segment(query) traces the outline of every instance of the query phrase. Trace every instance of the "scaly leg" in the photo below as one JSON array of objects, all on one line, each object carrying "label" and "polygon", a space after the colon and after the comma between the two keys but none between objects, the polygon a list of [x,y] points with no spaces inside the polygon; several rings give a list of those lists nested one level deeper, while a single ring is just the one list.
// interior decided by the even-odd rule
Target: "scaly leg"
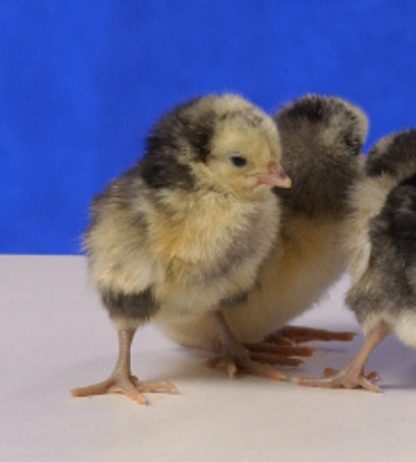
[{"label": "scaly leg", "polygon": [[317,387],[336,388],[344,388],[351,389],[360,387],[372,392],[381,392],[379,386],[372,381],[378,376],[373,372],[366,374],[364,372],[364,367],[370,355],[373,351],[383,340],[389,333],[389,328],[385,322],[381,321],[373,328],[367,334],[363,345],[356,357],[350,362],[344,370],[337,372],[330,369],[325,371],[323,378],[295,378],[291,380],[298,385]]},{"label": "scaly leg", "polygon": [[214,367],[221,363],[225,363],[227,371],[230,377],[235,377],[239,371],[244,371],[256,375],[279,381],[283,381],[288,380],[286,376],[269,365],[253,360],[248,351],[244,346],[235,336],[229,327],[223,315],[219,310],[212,314],[221,336],[223,351],[223,356],[220,358],[215,358],[208,362],[210,366]]},{"label": "scaly leg", "polygon": [[176,392],[175,386],[166,381],[142,383],[136,377],[131,374],[131,352],[131,345],[135,331],[133,330],[118,330],[119,351],[117,362],[113,371],[109,378],[101,382],[91,385],[79,388],[75,388],[71,390],[71,394],[75,397],[81,397],[97,395],[109,393],[118,393],[123,394],[134,401],[139,404],[147,404],[147,400],[142,393],[163,392],[172,393]]}]

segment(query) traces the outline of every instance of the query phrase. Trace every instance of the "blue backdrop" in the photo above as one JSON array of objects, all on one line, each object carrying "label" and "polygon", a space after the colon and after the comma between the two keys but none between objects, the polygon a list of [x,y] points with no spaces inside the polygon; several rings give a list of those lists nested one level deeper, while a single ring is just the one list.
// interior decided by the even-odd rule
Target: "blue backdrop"
[{"label": "blue backdrop", "polygon": [[415,35],[416,2],[411,0],[309,1],[284,0],[274,1],[253,0],[188,2],[180,0],[2,0],[0,4],[0,252],[19,253],[75,253],[79,251],[79,238],[87,222],[89,201],[108,181],[131,165],[140,156],[146,131],[163,112],[182,100],[203,93],[229,91],[239,92],[269,111],[308,91],[341,95],[361,105],[371,117],[370,143],[388,132],[416,125]]}]

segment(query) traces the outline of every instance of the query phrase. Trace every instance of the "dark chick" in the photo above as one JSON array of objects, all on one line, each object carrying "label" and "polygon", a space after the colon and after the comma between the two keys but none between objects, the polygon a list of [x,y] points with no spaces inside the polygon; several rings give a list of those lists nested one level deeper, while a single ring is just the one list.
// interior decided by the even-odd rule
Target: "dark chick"
[{"label": "dark chick", "polygon": [[[282,341],[281,336],[304,340],[313,338],[325,340],[330,339],[343,340],[352,339],[351,335],[308,330],[303,328],[281,327],[316,303],[331,284],[335,282],[347,267],[346,252],[342,245],[344,225],[348,207],[348,191],[361,175],[362,167],[361,148],[367,133],[367,118],[359,108],[339,98],[310,95],[289,104],[276,114],[274,118],[279,131],[283,150],[282,165],[293,181],[291,190],[275,190],[279,200],[281,215],[280,225],[276,230],[275,243],[269,255],[262,265],[255,286],[240,298],[224,300],[221,305],[223,315],[238,339],[249,344],[253,358],[260,358],[264,361],[294,365],[300,361],[289,361],[285,354],[306,355],[311,351],[278,346],[271,344]],[[183,345],[217,351],[221,341],[213,318],[203,315],[198,319],[182,324],[163,325],[163,330],[174,340]],[[251,344],[262,341],[266,337],[266,344]]]},{"label": "dark chick", "polygon": [[179,324],[208,313],[214,319],[224,346],[224,354],[243,362],[257,373],[279,379],[280,375],[270,367],[263,366],[245,357],[245,351],[229,330],[219,310],[222,301],[237,298],[252,288],[257,278],[258,268],[273,246],[279,221],[279,208],[272,187],[290,187],[290,181],[280,166],[281,150],[278,133],[272,119],[241,97],[233,95],[201,97],[177,107],[158,122],[148,137],[146,153],[141,162],[116,180],[93,202],[91,224],[85,236],[85,242],[91,278],[117,330],[119,339],[119,356],[114,370],[107,380],[93,385],[72,390],[73,396],[85,396],[113,392],[123,393],[138,403],[145,403],[144,392],[173,391],[174,387],[166,382],[144,384],[132,375],[130,367],[130,347],[136,329],[145,322],[153,321],[162,325]]},{"label": "dark chick", "polygon": [[371,391],[380,391],[378,385],[374,383],[375,373],[365,374],[364,367],[374,348],[390,333],[394,333],[405,344],[416,347],[416,258],[416,130],[410,130],[383,138],[370,152],[366,164],[366,176],[353,190],[350,200],[352,211],[346,230],[346,244],[351,257],[350,268],[352,286],[347,295],[346,302],[356,315],[365,333],[365,341],[359,353],[345,369],[338,373],[330,371],[324,379],[300,379],[300,384],[338,388],[355,388],[362,387]]}]

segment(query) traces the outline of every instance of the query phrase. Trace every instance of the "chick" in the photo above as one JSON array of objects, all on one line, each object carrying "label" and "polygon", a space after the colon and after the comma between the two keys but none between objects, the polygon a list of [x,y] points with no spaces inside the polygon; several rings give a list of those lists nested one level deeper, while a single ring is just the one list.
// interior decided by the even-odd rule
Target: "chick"
[{"label": "chick", "polygon": [[341,373],[328,369],[323,379],[304,378],[295,380],[300,384],[336,388],[364,388],[370,391],[379,392],[380,388],[374,381],[377,375],[373,372],[365,374],[364,367],[371,353],[390,332],[395,333],[402,342],[416,348],[416,130],[410,130],[384,137],[369,153],[366,165],[366,175],[352,191],[350,201],[352,211],[346,229],[346,242],[350,255],[350,272],[352,284],[345,301],[355,314],[365,333],[365,342],[357,355]]},{"label": "chick", "polygon": [[[239,341],[247,343],[253,358],[274,363],[298,364],[279,357],[288,350],[290,354],[307,356],[308,352],[275,345],[274,331],[281,335],[280,328],[317,302],[331,283],[335,281],[346,268],[346,254],[340,243],[347,210],[347,192],[359,176],[362,166],[360,150],[367,134],[367,118],[360,109],[339,98],[311,95],[300,99],[284,107],[274,118],[280,134],[283,153],[282,166],[293,181],[292,189],[275,191],[281,202],[281,219],[279,227],[276,231],[275,244],[260,269],[256,285],[238,299],[222,300],[221,312]],[[161,328],[173,340],[186,346],[218,351],[222,343],[212,317],[202,315],[199,319],[180,324],[165,325]],[[302,338],[310,336],[311,332],[306,329],[285,327],[283,334]],[[329,335],[324,331],[311,331],[316,338],[348,340],[352,338],[350,334]],[[255,344],[267,337],[267,344]]]},{"label": "chick", "polygon": [[254,373],[280,379],[279,373],[269,366],[258,364],[248,358],[218,311],[221,301],[238,298],[253,287],[260,264],[269,253],[276,235],[279,219],[278,199],[273,192],[272,187],[290,187],[291,182],[280,165],[281,150],[278,132],[271,118],[241,97],[227,94],[202,97],[180,105],[166,115],[156,124],[147,140],[146,152],[141,162],[113,182],[93,203],[91,224],[85,235],[85,246],[88,256],[91,279],[96,286],[106,309],[118,332],[119,356],[114,370],[108,379],[97,384],[72,390],[73,396],[85,396],[110,392],[122,393],[138,403],[146,403],[144,392],[174,391],[174,386],[166,382],[143,383],[131,374],[130,361],[131,343],[137,327],[148,321],[164,324],[176,324],[207,314],[216,322],[226,357],[242,363]]}]

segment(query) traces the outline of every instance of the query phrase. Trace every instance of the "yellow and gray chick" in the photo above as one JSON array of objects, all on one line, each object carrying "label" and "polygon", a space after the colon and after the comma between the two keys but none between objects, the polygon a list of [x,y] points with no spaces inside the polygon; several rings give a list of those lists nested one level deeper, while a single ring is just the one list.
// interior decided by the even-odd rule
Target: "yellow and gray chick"
[{"label": "yellow and gray chick", "polygon": [[[275,230],[274,245],[259,271],[256,285],[244,293],[239,298],[223,300],[221,304],[222,313],[237,338],[248,345],[252,357],[273,363],[297,364],[278,357],[287,353],[306,356],[308,352],[273,345],[275,339],[284,331],[284,335],[303,339],[308,338],[348,340],[352,337],[346,333],[338,335],[319,331],[282,327],[317,302],[329,287],[346,269],[346,253],[342,245],[344,225],[348,208],[348,192],[362,174],[362,162],[361,149],[367,134],[367,118],[361,109],[340,98],[315,95],[309,95],[293,102],[282,108],[274,117],[280,136],[283,154],[282,166],[292,180],[292,189],[275,191],[279,201],[280,225]],[[183,345],[216,351],[221,342],[214,320],[203,314],[199,319],[184,323],[166,325],[161,328],[173,340]],[[268,342],[259,344],[267,336]]]},{"label": "yellow and gray chick", "polygon": [[[273,187],[290,187],[290,181],[280,165],[281,147],[277,129],[271,118],[240,96],[226,94],[202,97],[180,105],[161,118],[148,137],[145,155],[137,165],[111,183],[93,202],[91,223],[85,235],[85,243],[91,279],[98,291],[105,307],[118,332],[119,342],[119,356],[114,371],[107,380],[93,385],[72,390],[73,396],[85,396],[110,392],[123,393],[138,403],[146,403],[143,393],[155,391],[173,391],[175,387],[167,382],[143,383],[133,376],[130,369],[130,348],[134,333],[141,324],[151,321],[164,325],[179,324],[207,314],[213,318],[223,342],[224,354],[231,356],[244,356],[244,351],[233,337],[218,310],[222,301],[238,298],[254,287],[260,265],[269,253],[276,237],[280,217],[277,198],[273,192]],[[263,375],[268,367],[252,363]],[[269,375],[280,378],[270,367]]]},{"label": "yellow and gray chick", "polygon": [[370,391],[378,392],[381,388],[372,380],[377,376],[373,372],[366,374],[363,369],[373,350],[391,331],[405,344],[416,347],[416,130],[409,130],[382,138],[369,152],[365,167],[366,175],[355,187],[351,195],[350,202],[352,212],[347,224],[345,238],[350,256],[350,270],[352,286],[347,295],[346,302],[355,314],[365,333],[365,341],[357,356],[340,372],[329,373],[327,377],[320,379],[300,379],[300,384],[336,388],[355,388],[362,387]]}]

